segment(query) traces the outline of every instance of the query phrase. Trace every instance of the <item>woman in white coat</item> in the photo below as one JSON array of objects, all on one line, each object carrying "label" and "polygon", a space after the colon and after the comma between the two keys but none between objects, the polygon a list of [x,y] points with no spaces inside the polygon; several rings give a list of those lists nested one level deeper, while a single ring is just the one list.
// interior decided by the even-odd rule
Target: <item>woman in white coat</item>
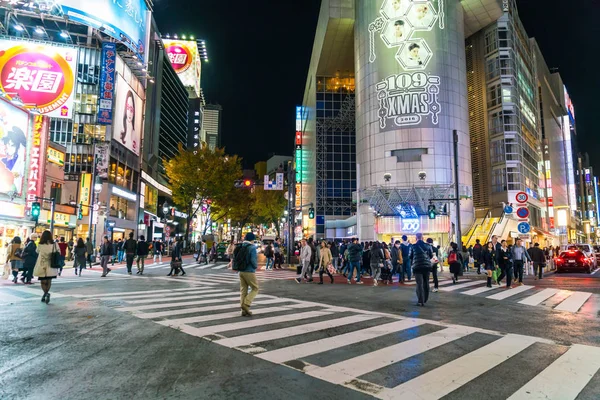
[{"label": "woman in white coat", "polygon": [[39,278],[44,293],[41,301],[47,304],[50,302],[50,291],[52,279],[56,278],[59,269],[52,268],[52,253],[60,251],[52,239],[52,235],[50,231],[47,230],[42,233],[37,250],[38,256],[35,267],[34,268],[33,275]]}]

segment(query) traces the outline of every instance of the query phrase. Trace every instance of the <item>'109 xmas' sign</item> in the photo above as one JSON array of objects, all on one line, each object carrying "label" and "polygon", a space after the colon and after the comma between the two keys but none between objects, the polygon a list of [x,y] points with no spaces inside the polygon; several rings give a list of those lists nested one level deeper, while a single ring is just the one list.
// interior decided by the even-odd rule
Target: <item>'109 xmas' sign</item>
[{"label": "'109 xmas' sign", "polygon": [[[372,1],[373,6],[377,8],[377,18],[369,24],[369,63],[376,63],[378,73],[385,78],[376,84],[379,124],[382,131],[393,130],[399,127],[416,126],[430,127],[438,125],[441,108],[439,98],[441,79],[436,73],[437,63],[435,59],[439,32],[445,28],[445,0],[384,0],[380,2]],[[381,39],[376,41],[376,35]]]}]

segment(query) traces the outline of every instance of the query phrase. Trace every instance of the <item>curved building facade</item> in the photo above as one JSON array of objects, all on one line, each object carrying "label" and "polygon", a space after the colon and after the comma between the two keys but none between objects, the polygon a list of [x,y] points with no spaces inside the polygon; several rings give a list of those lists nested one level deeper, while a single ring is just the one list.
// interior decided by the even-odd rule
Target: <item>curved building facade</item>
[{"label": "curved building facade", "polygon": [[[361,0],[356,2],[355,45],[357,165],[361,200],[359,210],[360,235],[363,240],[387,239],[394,235],[420,232],[440,234],[439,240],[444,240],[443,232],[451,233],[455,214],[453,202],[436,200],[454,198],[454,177],[453,130],[458,131],[458,163],[462,226],[468,228],[473,221],[471,154],[469,135],[463,9],[458,1]],[[434,222],[427,221],[426,215],[431,199],[439,215]]]}]

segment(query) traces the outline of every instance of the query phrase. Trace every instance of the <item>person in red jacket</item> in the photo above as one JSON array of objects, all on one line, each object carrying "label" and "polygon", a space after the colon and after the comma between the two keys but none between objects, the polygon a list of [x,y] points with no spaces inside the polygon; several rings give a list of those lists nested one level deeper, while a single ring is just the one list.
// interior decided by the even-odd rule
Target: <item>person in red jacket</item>
[{"label": "person in red jacket", "polygon": [[64,265],[64,260],[66,259],[67,251],[68,244],[65,242],[65,238],[60,236],[60,240],[58,244],[59,250],[62,258],[61,267],[60,267],[58,275],[61,276]]}]

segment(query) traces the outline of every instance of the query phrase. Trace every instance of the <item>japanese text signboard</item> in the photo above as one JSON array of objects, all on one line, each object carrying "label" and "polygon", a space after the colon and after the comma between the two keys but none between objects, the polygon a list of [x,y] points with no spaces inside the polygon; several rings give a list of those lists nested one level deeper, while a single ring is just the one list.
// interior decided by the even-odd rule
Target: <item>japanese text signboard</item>
[{"label": "japanese text signboard", "polygon": [[27,107],[37,107],[40,113],[51,117],[66,118],[72,118],[75,83],[75,73],[77,65],[77,50],[71,47],[61,47],[23,41],[16,41],[0,40],[0,86],[12,99],[17,95]]},{"label": "japanese text signboard", "polygon": [[99,97],[98,116],[98,124],[105,125],[111,125],[113,121],[113,115],[112,115],[115,81],[116,48],[116,43],[108,42],[104,42],[102,45],[101,71]]},{"label": "japanese text signboard", "polygon": [[193,40],[183,40],[163,39],[165,50],[172,66],[182,82],[186,87],[191,88],[197,97],[200,93],[201,65],[197,42]]},{"label": "japanese text signboard", "polygon": [[33,134],[30,150],[29,169],[27,183],[27,199],[26,209],[31,209],[31,204],[36,201],[38,197],[43,197],[45,168],[44,166],[48,134],[48,118],[41,115],[34,115]]}]

